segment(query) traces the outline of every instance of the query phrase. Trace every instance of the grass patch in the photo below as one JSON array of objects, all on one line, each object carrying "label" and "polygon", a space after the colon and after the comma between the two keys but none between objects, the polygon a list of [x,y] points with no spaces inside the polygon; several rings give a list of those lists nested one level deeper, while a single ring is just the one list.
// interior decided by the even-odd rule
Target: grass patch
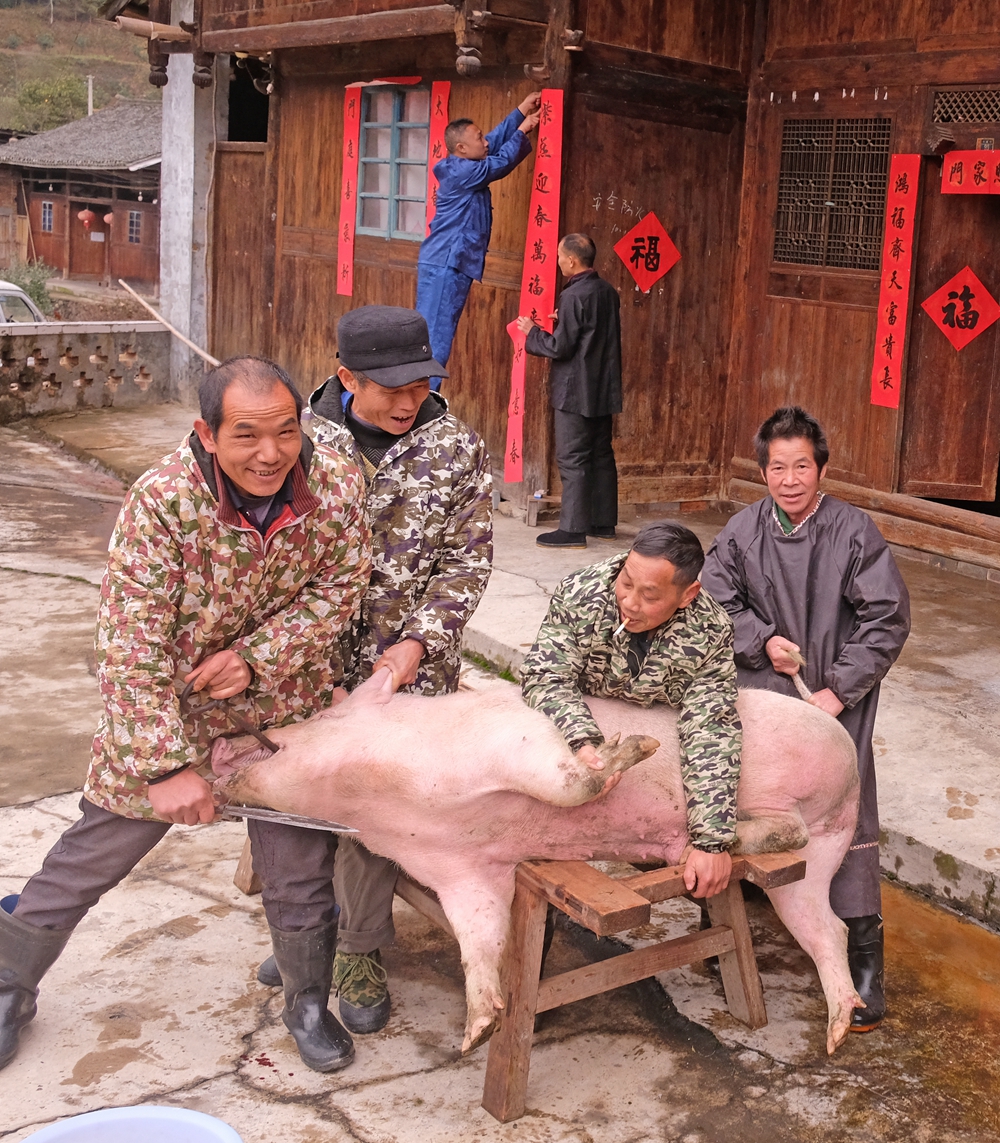
[{"label": "grass patch", "polygon": [[468,651],[463,651],[463,659],[482,670],[508,682],[518,684],[519,680],[508,667],[499,670],[497,665],[481,655]]}]

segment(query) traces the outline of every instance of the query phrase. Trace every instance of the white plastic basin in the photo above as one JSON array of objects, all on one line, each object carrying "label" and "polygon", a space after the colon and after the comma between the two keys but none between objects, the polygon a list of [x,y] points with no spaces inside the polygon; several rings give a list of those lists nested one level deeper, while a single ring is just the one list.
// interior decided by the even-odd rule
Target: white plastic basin
[{"label": "white plastic basin", "polygon": [[161,1106],[138,1106],[97,1111],[47,1126],[29,1137],[33,1143],[134,1143],[140,1139],[144,1143],[242,1143],[241,1137],[230,1126],[215,1118],[192,1110]]}]

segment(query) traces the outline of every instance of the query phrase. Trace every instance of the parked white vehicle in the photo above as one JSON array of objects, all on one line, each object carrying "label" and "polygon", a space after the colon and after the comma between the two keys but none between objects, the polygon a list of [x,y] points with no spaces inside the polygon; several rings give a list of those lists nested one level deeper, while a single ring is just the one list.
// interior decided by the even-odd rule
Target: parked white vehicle
[{"label": "parked white vehicle", "polygon": [[21,288],[10,282],[0,280],[0,323],[32,323],[43,322],[47,320],[40,312],[35,304]]}]

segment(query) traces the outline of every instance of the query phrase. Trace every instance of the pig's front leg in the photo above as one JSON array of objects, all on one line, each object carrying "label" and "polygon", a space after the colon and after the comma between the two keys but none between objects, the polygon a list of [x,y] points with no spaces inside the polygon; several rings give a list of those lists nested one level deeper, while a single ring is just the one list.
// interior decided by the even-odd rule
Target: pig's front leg
[{"label": "pig's front leg", "polygon": [[500,982],[500,962],[508,931],[514,891],[514,865],[493,866],[490,870],[463,870],[460,879],[442,885],[438,877],[434,887],[459,943],[466,982],[467,1004],[467,1022],[462,1047],[463,1055],[490,1038],[504,1005]]}]

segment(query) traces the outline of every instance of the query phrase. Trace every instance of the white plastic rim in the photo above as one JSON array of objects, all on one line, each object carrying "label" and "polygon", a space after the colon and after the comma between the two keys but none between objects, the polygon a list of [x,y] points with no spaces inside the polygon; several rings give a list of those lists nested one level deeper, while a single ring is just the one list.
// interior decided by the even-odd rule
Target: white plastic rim
[{"label": "white plastic rim", "polygon": [[199,1112],[173,1107],[144,1105],[134,1107],[109,1109],[84,1114],[48,1126],[28,1137],[32,1143],[133,1143],[141,1135],[142,1143],[242,1143],[241,1136],[223,1121]]}]

